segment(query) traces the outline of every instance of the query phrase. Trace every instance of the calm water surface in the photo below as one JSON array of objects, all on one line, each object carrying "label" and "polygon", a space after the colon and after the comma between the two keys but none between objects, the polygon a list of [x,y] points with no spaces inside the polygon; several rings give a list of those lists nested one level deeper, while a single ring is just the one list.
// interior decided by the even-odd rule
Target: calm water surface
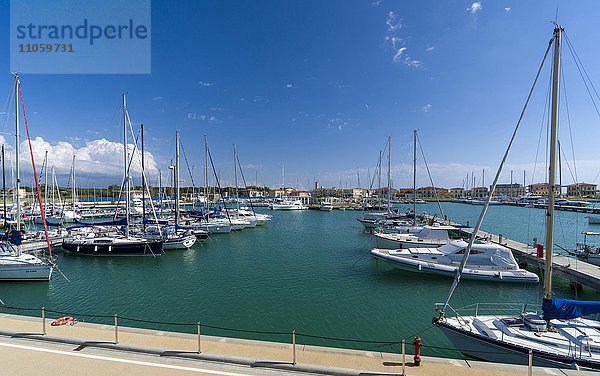
[{"label": "calm water surface", "polygon": [[[362,213],[353,211],[273,211],[273,221],[265,226],[224,235],[216,235],[186,251],[172,251],[157,258],[100,258],[60,255],[59,267],[70,279],[70,283],[57,273],[50,283],[5,283],[0,285],[0,297],[7,305],[23,307],[46,307],[74,313],[113,314],[150,320],[189,323],[200,321],[208,325],[249,330],[290,332],[294,329],[300,333],[330,337],[380,341],[396,341],[419,332],[427,345],[453,348],[442,333],[430,323],[435,314],[434,303],[444,301],[451,279],[413,274],[395,270],[370,258],[371,237],[355,219]],[[496,205],[490,208],[482,229],[524,242],[544,238],[544,210]],[[458,306],[479,302],[519,302],[540,303],[542,285],[496,284],[465,281],[455,295],[451,304]],[[556,244],[572,248],[576,240],[581,240],[581,231],[588,229],[584,214],[558,212]],[[456,222],[474,225],[482,207],[462,204],[442,203],[445,214]],[[399,346],[339,341],[299,337],[299,343],[399,352]],[[206,328],[204,334],[290,342],[290,336],[233,332]],[[125,325],[194,332],[196,327],[122,322]],[[557,296],[575,296],[566,282],[559,279],[555,287]],[[425,355],[458,356],[454,351],[426,349]],[[585,288],[577,297],[588,299],[600,299],[600,294]],[[438,213],[437,204],[418,205],[418,212]],[[88,321],[110,323],[110,319],[84,318]],[[39,313],[5,310],[12,313],[35,314]]]}]

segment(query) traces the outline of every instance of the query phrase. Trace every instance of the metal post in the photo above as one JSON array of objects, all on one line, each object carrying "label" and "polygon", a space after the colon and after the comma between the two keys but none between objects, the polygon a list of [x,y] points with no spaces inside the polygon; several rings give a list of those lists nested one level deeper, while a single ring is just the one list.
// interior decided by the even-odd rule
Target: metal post
[{"label": "metal post", "polygon": [[200,321],[198,321],[197,326],[197,332],[198,334],[197,339],[198,351],[197,351],[200,355],[201,351],[201,326]]},{"label": "metal post", "polygon": [[292,338],[293,356],[293,363],[295,366],[296,362],[296,332],[294,329],[292,332]]},{"label": "metal post", "polygon": [[42,334],[45,335],[46,335],[46,327],[45,312],[45,308],[43,305],[41,310],[42,320],[42,326],[43,330]]},{"label": "metal post", "polygon": [[402,339],[401,343],[402,351],[402,376],[404,376],[406,375],[405,370],[406,359],[405,346],[405,339]]},{"label": "metal post", "polygon": [[119,343],[118,338],[118,317],[116,313],[114,316],[115,338],[115,339],[114,343],[117,344]]},{"label": "metal post", "polygon": [[528,358],[528,376],[532,376],[532,349],[529,349]]}]

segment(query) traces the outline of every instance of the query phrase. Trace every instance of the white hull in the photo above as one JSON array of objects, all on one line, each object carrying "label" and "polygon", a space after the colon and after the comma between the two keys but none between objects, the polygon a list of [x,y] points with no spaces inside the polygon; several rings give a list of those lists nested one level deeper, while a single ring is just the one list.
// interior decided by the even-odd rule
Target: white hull
[{"label": "white hull", "polygon": [[333,210],[333,206],[331,205],[321,205],[319,209],[321,211],[331,211]]},{"label": "white hull", "polygon": [[[474,358],[497,363],[506,363],[524,365],[528,365],[528,349],[523,347],[511,346],[505,346],[495,341],[482,338],[478,338],[470,333],[453,328],[439,323],[438,326],[458,350],[464,354]],[[537,367],[558,368],[574,368],[564,363],[549,359],[544,358],[534,353],[533,360],[533,365]]]},{"label": "white hull", "polygon": [[22,266],[24,265],[8,266],[0,266],[0,281],[49,281],[52,273],[52,267],[45,264],[39,264],[41,265]]},{"label": "white hull", "polygon": [[190,235],[172,239],[168,239],[163,242],[162,249],[166,251],[171,250],[188,249],[192,247],[196,243],[197,239],[195,235]]}]

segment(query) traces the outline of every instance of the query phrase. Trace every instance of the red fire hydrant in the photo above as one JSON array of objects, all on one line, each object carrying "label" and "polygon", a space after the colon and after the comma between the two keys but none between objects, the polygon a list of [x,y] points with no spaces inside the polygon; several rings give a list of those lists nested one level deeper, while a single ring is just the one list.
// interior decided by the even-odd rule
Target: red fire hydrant
[{"label": "red fire hydrant", "polygon": [[422,341],[418,336],[415,336],[413,343],[415,351],[414,360],[414,365],[416,366],[420,366],[421,359],[420,354],[420,352]]},{"label": "red fire hydrant", "polygon": [[540,258],[544,258],[544,245],[542,244],[536,244],[537,257]]}]

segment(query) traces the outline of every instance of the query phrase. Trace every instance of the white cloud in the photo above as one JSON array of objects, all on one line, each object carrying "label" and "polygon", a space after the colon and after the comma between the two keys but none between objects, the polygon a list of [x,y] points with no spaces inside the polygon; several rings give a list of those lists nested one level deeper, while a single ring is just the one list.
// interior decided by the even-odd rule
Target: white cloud
[{"label": "white cloud", "polygon": [[395,56],[394,54],[393,60],[397,62],[402,60],[401,59],[402,54],[408,49],[405,47],[403,47],[397,50]]},{"label": "white cloud", "polygon": [[437,47],[433,46],[429,46],[431,47],[428,47],[424,50],[427,51],[432,51]]},{"label": "white cloud", "polygon": [[291,83],[287,83],[285,86],[286,88],[291,89],[295,88],[295,86]]},{"label": "white cloud", "polygon": [[[57,176],[62,177],[68,176],[71,169],[73,156],[75,155],[76,175],[82,177],[103,179],[112,178],[117,182],[123,174],[123,143],[109,141],[103,138],[85,142],[85,144],[79,148],[68,142],[62,141],[52,144],[41,137],[37,137],[31,141],[35,161],[39,174],[47,150],[48,154],[48,166],[54,166]],[[20,165],[25,176],[32,172],[28,141],[21,142]],[[145,150],[145,168],[148,175],[156,174],[158,170],[153,154]],[[131,174],[140,176],[141,170],[141,152],[138,147],[135,152],[135,156],[131,165]],[[8,165],[14,164],[14,149],[7,145],[6,157]],[[128,152],[133,154],[134,144],[128,144]],[[4,143],[4,138],[0,135],[0,143]],[[27,182],[27,176],[22,179]]]},{"label": "white cloud", "polygon": [[392,11],[391,10],[388,14],[386,21],[386,25],[388,26],[388,32],[393,32],[399,29],[400,29],[404,26],[399,18],[397,14]]},{"label": "white cloud", "polygon": [[465,10],[468,11],[474,14],[481,10],[482,8],[481,1],[472,3],[472,5]]},{"label": "white cloud", "polygon": [[162,101],[163,99],[163,97],[161,96],[156,96],[158,97],[153,97],[152,100],[155,101]]},{"label": "white cloud", "polygon": [[511,8],[510,7],[506,7],[503,9],[507,12],[510,12],[511,10]]},{"label": "white cloud", "polygon": [[203,87],[210,87],[214,86],[214,83],[202,81],[199,81],[199,85]]},{"label": "white cloud", "polygon": [[265,96],[255,96],[252,100],[255,102],[270,102],[270,100],[264,97]]},{"label": "white cloud", "polygon": [[431,104],[427,104],[425,105],[421,108],[422,112],[428,113],[429,112],[432,110],[432,106]]},{"label": "white cloud", "polygon": [[217,122],[219,120],[214,116],[204,114],[200,114],[193,112],[191,112],[187,114],[187,118],[191,120],[197,120],[213,122]]},{"label": "white cloud", "polygon": [[378,7],[380,4],[382,0],[376,0],[378,1],[374,1],[371,3],[372,7]]}]

